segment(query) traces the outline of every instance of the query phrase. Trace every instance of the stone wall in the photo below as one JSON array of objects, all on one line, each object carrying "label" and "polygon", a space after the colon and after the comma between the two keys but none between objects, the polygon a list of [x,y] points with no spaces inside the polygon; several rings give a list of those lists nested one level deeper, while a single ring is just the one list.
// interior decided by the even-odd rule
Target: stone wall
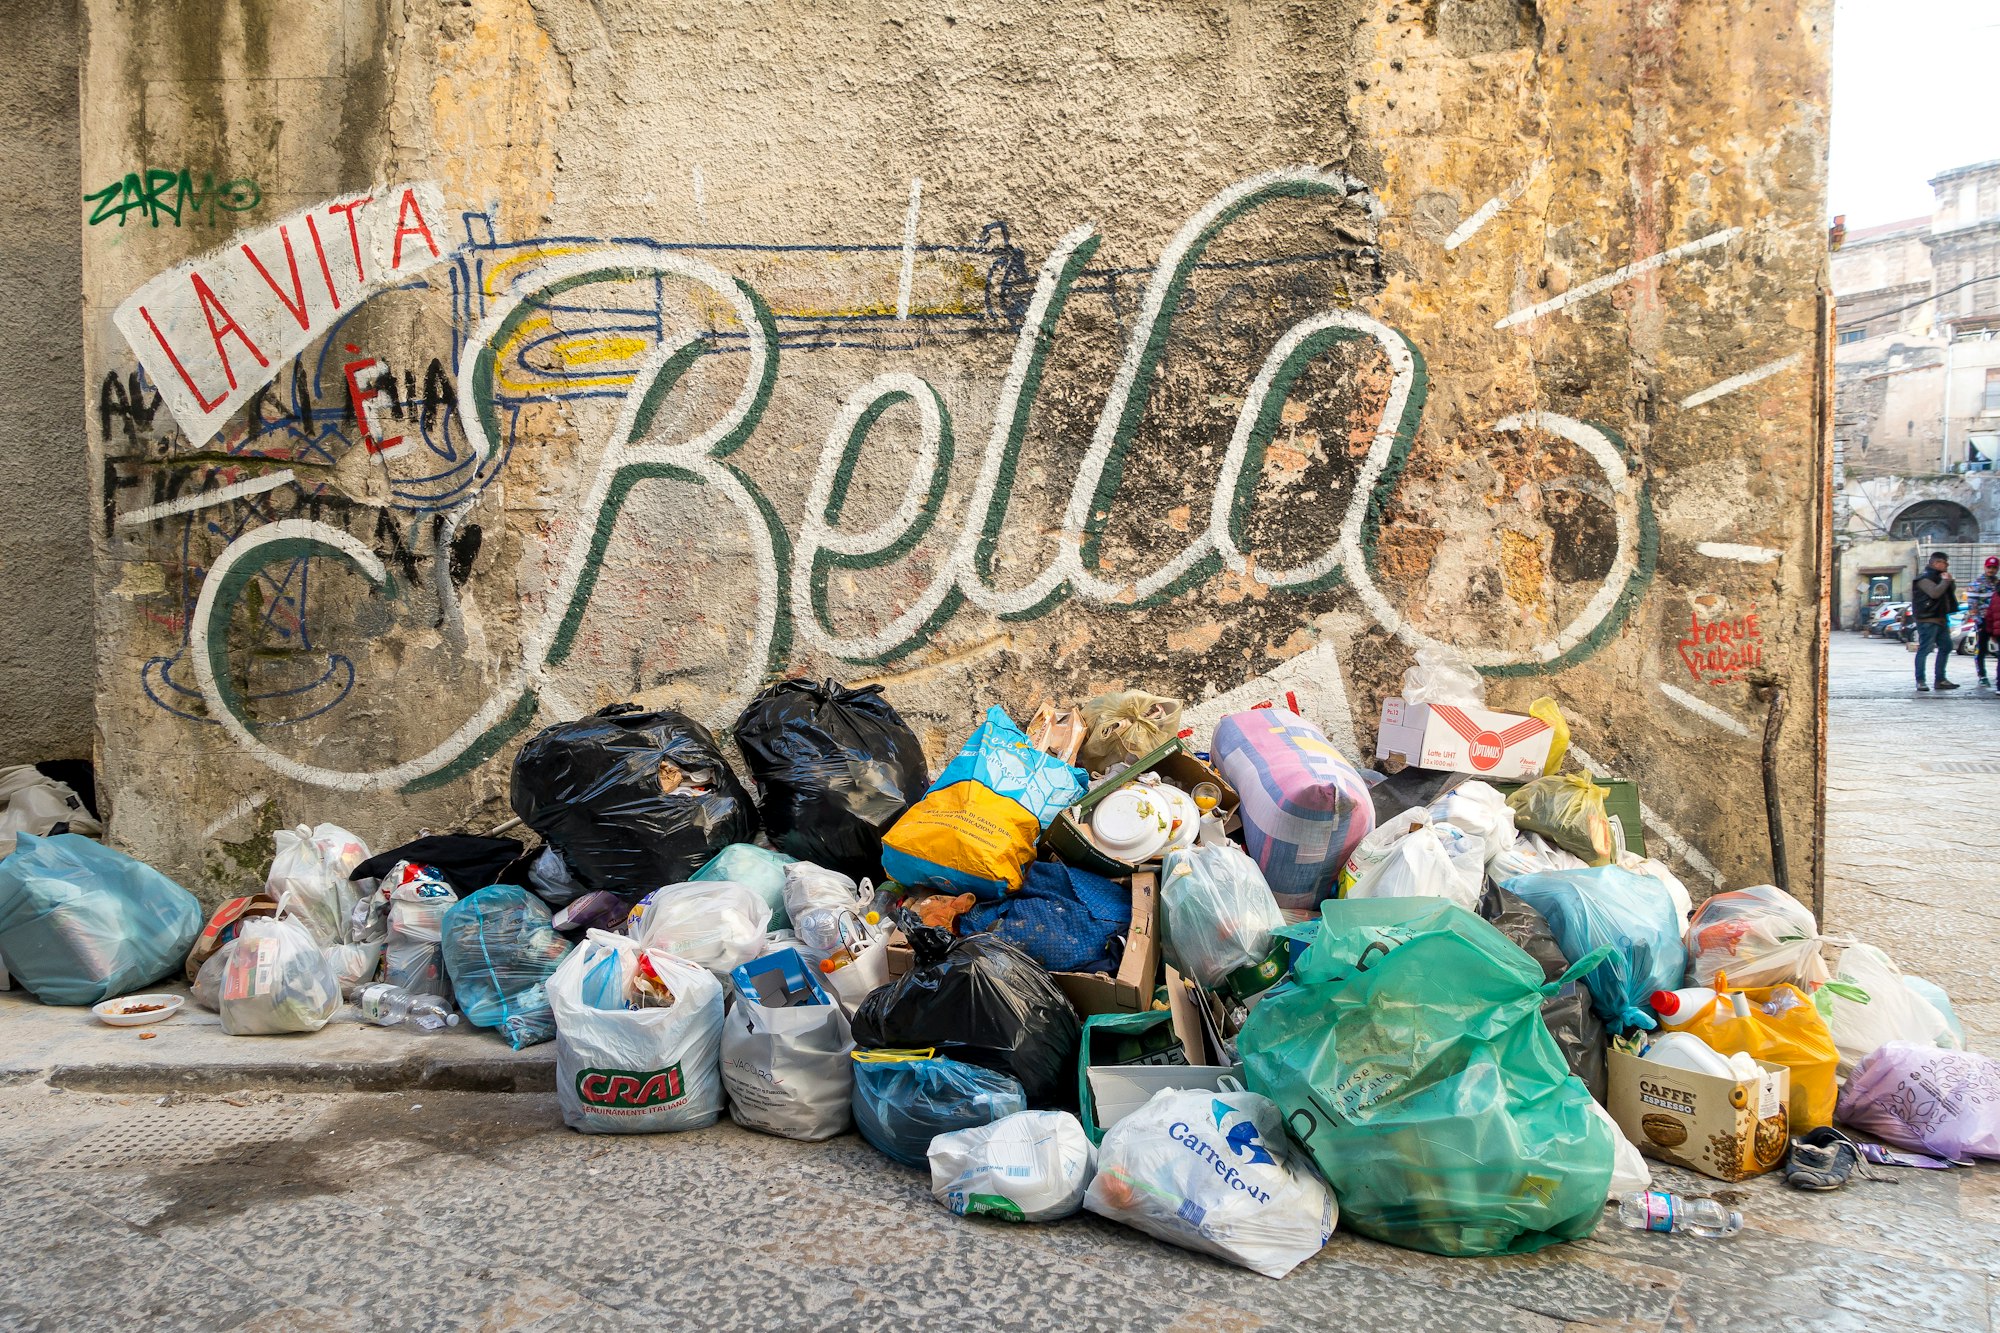
[{"label": "stone wall", "polygon": [[761,681],[794,671],[877,680],[940,757],[985,707],[1136,685],[1189,699],[1293,697],[1357,754],[1419,645],[1457,643],[1487,670],[1498,707],[1556,696],[1590,765],[1642,784],[1650,838],[1702,890],[1769,877],[1752,675],[1781,681],[1792,703],[1779,754],[1796,876],[1810,873],[1818,777],[1822,451],[1817,441],[1829,1],[1740,10],[1607,0],[1062,5],[680,6],[653,0],[131,6],[88,0],[85,178],[128,182],[84,235],[91,393],[111,404],[92,440],[107,518],[97,531],[103,721],[114,838],[217,894],[260,872],[276,826],[331,818],[375,840],[506,819],[508,755],[533,727],[627,698],[726,723]]},{"label": "stone wall", "polygon": [[78,322],[83,265],[78,243],[78,24],[75,4],[58,0],[10,10],[9,39],[17,58],[14,71],[0,88],[0,120],[9,131],[0,142],[0,168],[9,182],[8,223],[0,235],[0,305],[8,314],[0,332],[0,453],[9,465],[8,485],[0,489],[0,765],[92,757],[92,679],[91,489],[82,331]]}]

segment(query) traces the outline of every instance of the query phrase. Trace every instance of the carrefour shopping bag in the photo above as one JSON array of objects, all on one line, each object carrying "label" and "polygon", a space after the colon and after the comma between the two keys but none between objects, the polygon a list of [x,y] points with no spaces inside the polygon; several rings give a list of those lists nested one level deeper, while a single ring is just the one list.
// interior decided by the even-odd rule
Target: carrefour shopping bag
[{"label": "carrefour shopping bag", "polygon": [[1614,1161],[1613,1135],[1540,1019],[1544,999],[1603,960],[1603,950],[1584,956],[1555,981],[1545,981],[1541,967],[1494,926],[1440,898],[1393,898],[1327,901],[1313,941],[1283,982],[1253,1008],[1236,1044],[1251,1088],[1278,1103],[1292,1137],[1304,1144],[1332,1188],[1348,1226],[1377,1240],[1447,1255],[1490,1255],[1526,1252],[1591,1234],[1603,1209]]},{"label": "carrefour shopping bag", "polygon": [[1050,822],[1084,793],[1085,774],[1037,748],[1000,707],[994,707],[921,800],[905,812],[882,839],[882,863],[887,876],[903,885],[928,885],[950,893],[971,892],[982,898],[998,898],[1021,887],[1025,866],[1035,859],[1036,841]]}]

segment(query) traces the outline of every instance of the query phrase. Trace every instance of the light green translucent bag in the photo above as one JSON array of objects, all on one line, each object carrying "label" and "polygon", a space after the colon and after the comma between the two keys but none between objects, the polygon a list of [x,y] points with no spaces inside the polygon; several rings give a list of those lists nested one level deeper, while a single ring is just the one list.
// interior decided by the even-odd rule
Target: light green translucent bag
[{"label": "light green translucent bag", "polygon": [[1591,1234],[1603,1210],[1613,1165],[1612,1135],[1539,1016],[1543,1000],[1602,961],[1609,950],[1597,950],[1545,985],[1541,967],[1490,923],[1440,898],[1327,900],[1315,939],[1286,982],[1266,993],[1236,1042],[1250,1088],[1279,1104],[1291,1135],[1305,1145],[1338,1197],[1343,1225],[1380,1241],[1451,1256],[1522,1253]]}]

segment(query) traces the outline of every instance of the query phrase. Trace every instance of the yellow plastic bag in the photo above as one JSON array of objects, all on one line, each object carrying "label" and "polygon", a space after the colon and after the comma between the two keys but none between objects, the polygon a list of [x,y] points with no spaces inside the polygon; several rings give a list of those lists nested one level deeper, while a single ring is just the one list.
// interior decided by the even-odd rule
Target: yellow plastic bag
[{"label": "yellow plastic bag", "polygon": [[1544,775],[1557,773],[1569,746],[1570,734],[1567,722],[1553,698],[1543,695],[1532,702],[1528,710],[1529,715],[1548,724],[1552,734],[1552,740],[1543,771]]},{"label": "yellow plastic bag", "polygon": [[1611,865],[1615,852],[1615,843],[1605,804],[1610,789],[1596,785],[1585,773],[1541,777],[1524,785],[1507,799],[1515,813],[1517,827],[1542,834],[1592,866]]},{"label": "yellow plastic bag", "polygon": [[[1832,1123],[1837,1099],[1836,1075],[1839,1057],[1831,1031],[1805,992],[1789,984],[1729,991],[1723,974],[1714,978],[1718,997],[1684,1024],[1663,1025],[1663,1029],[1694,1034],[1724,1056],[1738,1052],[1788,1068],[1791,1072],[1790,1129],[1795,1135]],[[1749,1015],[1738,1016],[1731,996],[1742,995]]]},{"label": "yellow plastic bag", "polygon": [[1082,711],[1088,733],[1076,760],[1091,773],[1100,773],[1117,763],[1139,758],[1180,733],[1183,704],[1179,701],[1132,689],[1099,696],[1086,702]]}]

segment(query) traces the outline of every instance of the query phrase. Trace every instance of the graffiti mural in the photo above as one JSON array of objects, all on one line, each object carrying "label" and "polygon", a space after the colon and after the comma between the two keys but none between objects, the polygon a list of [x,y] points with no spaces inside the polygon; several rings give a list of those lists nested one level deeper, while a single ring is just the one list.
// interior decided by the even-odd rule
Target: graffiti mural
[{"label": "graffiti mural", "polygon": [[[1336,599],[1411,649],[1440,641],[1382,567],[1382,534],[1431,392],[1421,348],[1354,305],[1380,277],[1370,235],[1382,209],[1364,185],[1335,172],[1300,167],[1254,175],[1219,192],[1180,226],[1145,272],[1094,267],[1101,229],[1080,225],[1036,259],[996,220],[961,247],[902,245],[764,246],[554,237],[502,242],[481,214],[449,217],[435,186],[399,185],[308,209],[150,281],[116,316],[142,368],[105,377],[98,400],[107,531],[146,532],[173,579],[154,596],[181,647],[143,666],[146,697],[196,725],[213,725],[276,774],[335,790],[423,789],[464,775],[528,725],[587,710],[559,670],[575,655],[607,580],[651,590],[664,575],[609,558],[617,543],[647,540],[634,497],[656,482],[677,488],[684,513],[736,535],[746,576],[726,615],[742,640],[712,712],[725,720],[765,679],[809,659],[884,670],[918,657],[953,621],[1032,622],[1072,605],[1133,614],[1180,599]],[[473,573],[497,503],[520,504],[512,458],[562,446],[581,477],[526,558],[546,571],[519,607],[518,641],[431,747],[372,767],[310,763],[286,751],[285,729],[356,706],[355,640],[417,627],[450,653],[487,624]],[[1659,545],[1643,467],[1606,427],[1532,408],[1483,423],[1488,436],[1570,459],[1571,487],[1599,506],[1603,554],[1560,619],[1508,641],[1455,644],[1493,675],[1557,671],[1588,656],[1621,624],[1652,574]],[[780,385],[809,389],[820,428],[816,462],[779,470],[751,465]],[[1222,252],[1231,229],[1280,207],[1337,212],[1351,244]],[[1188,445],[1147,413],[1194,386],[1227,427]],[[1226,387],[1174,361],[1192,349],[1244,373]],[[1266,334],[1271,291],[1305,308]],[[865,380],[838,379],[857,354],[890,363]],[[1117,527],[1133,511],[1160,516],[1140,538]],[[1200,466],[1160,465],[1163,437]],[[320,614],[327,579],[341,585],[337,616]],[[998,374],[957,371],[958,354]]]}]

